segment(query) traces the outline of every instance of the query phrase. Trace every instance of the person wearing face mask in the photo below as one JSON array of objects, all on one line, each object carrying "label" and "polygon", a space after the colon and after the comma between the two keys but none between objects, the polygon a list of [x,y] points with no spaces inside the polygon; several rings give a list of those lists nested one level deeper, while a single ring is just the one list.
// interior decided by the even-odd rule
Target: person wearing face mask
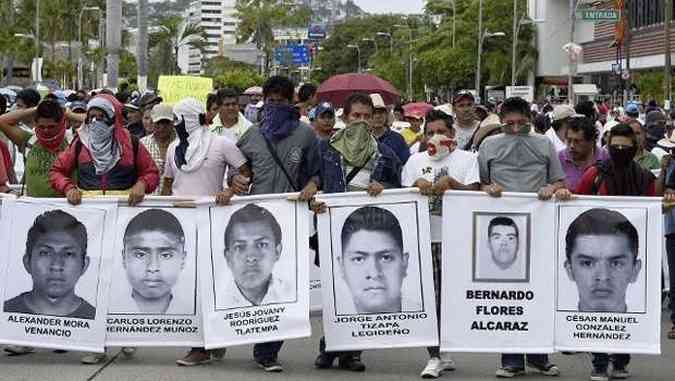
[{"label": "person wearing face mask", "polygon": [[[354,93],[344,103],[344,120],[347,126],[337,132],[328,140],[321,141],[319,146],[321,190],[325,193],[341,193],[353,191],[367,191],[370,196],[377,196],[386,188],[400,188],[400,180],[401,162],[391,148],[375,139],[370,133],[369,124],[373,115],[373,102],[369,95],[362,93]],[[332,368],[334,362],[337,358],[339,369],[361,372],[365,370],[365,366],[361,361],[361,351],[335,352],[325,352],[325,340],[321,338],[319,348],[320,353],[315,361],[315,368],[326,369]],[[324,203],[312,200],[311,207],[317,213],[324,213],[326,209]]]},{"label": "person wearing face mask", "polygon": [[[85,125],[78,131],[78,136],[68,148],[60,153],[49,171],[49,179],[51,186],[57,193],[65,195],[69,203],[78,206],[83,196],[93,196],[102,194],[117,195],[127,195],[129,204],[133,206],[141,202],[146,193],[151,194],[159,185],[159,172],[146,148],[123,127],[122,105],[111,95],[99,95],[91,100],[88,105]],[[72,177],[77,172],[77,178]]]},{"label": "person wearing face mask", "polygon": [[[662,193],[662,189],[667,170],[662,170],[658,181],[649,170],[645,169],[635,160],[635,156],[638,151],[639,141],[632,127],[627,124],[619,124],[611,129],[609,133],[608,142],[609,159],[602,162],[588,169],[584,174],[575,192],[584,195],[621,196],[655,196]],[[592,372],[593,379],[624,379],[630,376],[627,366],[630,361],[630,354],[621,354],[593,353]],[[672,201],[675,197],[671,194],[664,198],[664,201]],[[610,361],[613,365],[611,375],[607,374]]]},{"label": "person wearing face mask", "polygon": [[[539,199],[545,201],[555,197],[560,200],[567,200],[571,198],[571,192],[564,186],[565,175],[553,143],[544,135],[532,134],[530,107],[527,101],[517,96],[505,100],[501,108],[502,129],[503,133],[488,137],[481,143],[478,156],[480,177],[483,190],[493,197],[500,197],[503,191],[516,192],[537,193]],[[558,376],[561,372],[556,365],[549,362],[548,354],[501,354],[501,366],[496,372],[496,377],[509,378],[525,375],[525,366],[547,376]]]},{"label": "person wearing face mask", "polygon": [[[475,154],[459,149],[456,143],[452,117],[439,110],[433,110],[426,114],[425,133],[430,136],[426,146],[426,151],[413,154],[405,165],[402,172],[402,186],[407,187],[417,187],[422,194],[430,195],[429,206],[431,217],[432,264],[434,279],[435,299],[440,330],[440,304],[442,257],[441,247],[442,237],[442,195],[447,190],[478,190],[480,186],[479,168],[477,159]],[[444,370],[454,370],[454,362],[448,353],[440,353],[439,346],[427,348],[430,359],[421,374],[422,378],[437,378]]]}]

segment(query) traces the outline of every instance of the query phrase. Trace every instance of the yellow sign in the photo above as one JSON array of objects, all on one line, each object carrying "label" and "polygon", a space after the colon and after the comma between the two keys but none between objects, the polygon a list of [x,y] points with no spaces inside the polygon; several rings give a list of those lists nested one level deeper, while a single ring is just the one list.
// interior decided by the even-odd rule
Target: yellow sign
[{"label": "yellow sign", "polygon": [[158,86],[159,94],[163,99],[163,102],[172,105],[187,97],[192,97],[202,101],[205,105],[208,94],[213,91],[213,80],[209,78],[190,76],[159,76]]}]

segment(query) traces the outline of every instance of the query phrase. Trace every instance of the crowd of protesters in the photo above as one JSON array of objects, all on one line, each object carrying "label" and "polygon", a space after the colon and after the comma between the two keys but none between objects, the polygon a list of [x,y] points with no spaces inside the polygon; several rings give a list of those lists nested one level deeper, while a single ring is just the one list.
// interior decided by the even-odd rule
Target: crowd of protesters
[{"label": "crowd of protesters", "polygon": [[[495,198],[506,192],[535,193],[541,201],[572,199],[574,194],[612,196],[663,196],[666,207],[675,202],[675,164],[670,157],[675,145],[675,113],[668,114],[653,101],[645,106],[633,102],[611,108],[604,102],[587,101],[576,104],[531,104],[519,97],[478,105],[472,92],[456,92],[450,105],[436,107],[427,112],[386,104],[380,94],[353,93],[341,106],[317,101],[317,87],[306,83],[298,89],[288,78],[278,76],[269,78],[261,90],[245,105],[240,105],[240,92],[225,88],[206,95],[206,103],[188,97],[170,107],[153,91],[136,96],[104,90],[96,94],[78,90],[67,98],[26,89],[17,94],[13,105],[0,96],[0,191],[35,197],[64,197],[75,206],[85,197],[108,194],[126,197],[130,206],[140,204],[146,195],[214,196],[218,205],[227,205],[234,195],[256,195],[295,192],[317,213],[325,213],[325,206],[313,198],[317,192],[332,193],[363,191],[376,198],[385,189],[415,187],[430,197],[432,256],[437,312],[440,308],[441,262],[452,254],[441,251],[441,197],[447,190],[482,191]],[[545,354],[503,354],[495,376],[509,378],[525,374],[527,368],[552,377],[562,372]],[[629,355],[593,354],[592,380],[628,378]],[[322,337],[315,365],[319,369],[331,368],[336,360],[340,370],[365,371],[360,352],[327,352]],[[284,342],[256,343],[252,355],[261,368],[270,372],[283,371],[278,355]],[[430,346],[429,359],[420,376],[433,379],[456,366],[450,355]],[[670,272],[670,289],[675,288],[675,211],[665,213],[665,236]],[[223,358],[226,349],[208,351],[203,348],[192,348],[177,364],[184,366],[200,365]],[[4,350],[15,356],[33,352],[33,347],[6,346]],[[85,354],[82,363],[94,364],[105,360],[105,354]],[[667,338],[675,340],[675,298],[670,299],[672,327]],[[134,356],[134,348],[123,348],[124,355]]]}]

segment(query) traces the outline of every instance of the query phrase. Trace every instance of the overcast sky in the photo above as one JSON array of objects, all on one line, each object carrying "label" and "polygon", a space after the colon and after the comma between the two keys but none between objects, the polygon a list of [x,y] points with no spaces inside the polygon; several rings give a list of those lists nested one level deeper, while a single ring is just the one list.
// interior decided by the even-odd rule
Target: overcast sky
[{"label": "overcast sky", "polygon": [[422,13],[424,5],[424,0],[354,0],[355,3],[361,7],[364,11],[372,13]]}]

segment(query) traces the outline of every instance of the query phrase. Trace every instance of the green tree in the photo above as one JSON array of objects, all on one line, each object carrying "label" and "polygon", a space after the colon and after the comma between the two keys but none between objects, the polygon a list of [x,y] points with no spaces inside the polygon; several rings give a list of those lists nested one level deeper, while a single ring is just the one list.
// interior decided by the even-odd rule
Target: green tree
[{"label": "green tree", "polygon": [[235,88],[242,91],[249,87],[261,85],[264,81],[263,77],[258,74],[255,66],[244,63],[231,60],[225,57],[214,57],[206,62],[204,66],[204,75],[214,79],[214,84],[216,88],[229,87]]},{"label": "green tree", "polygon": [[265,53],[265,72],[268,74],[274,47],[274,41],[273,28],[278,27],[307,26],[311,18],[311,11],[308,7],[291,5],[285,2],[280,2],[276,0],[237,0],[236,7],[236,16],[239,20],[237,35],[239,41],[251,41],[255,43],[258,49]]},{"label": "green tree", "polygon": [[206,43],[206,34],[202,27],[194,23],[184,23],[184,19],[179,16],[170,16],[160,20],[158,27],[160,30],[149,35],[149,46],[151,50],[155,49],[165,53],[169,52],[169,59],[163,67],[161,73],[175,74],[180,72],[178,65],[178,53],[180,48],[186,46],[194,49],[203,50]]}]

